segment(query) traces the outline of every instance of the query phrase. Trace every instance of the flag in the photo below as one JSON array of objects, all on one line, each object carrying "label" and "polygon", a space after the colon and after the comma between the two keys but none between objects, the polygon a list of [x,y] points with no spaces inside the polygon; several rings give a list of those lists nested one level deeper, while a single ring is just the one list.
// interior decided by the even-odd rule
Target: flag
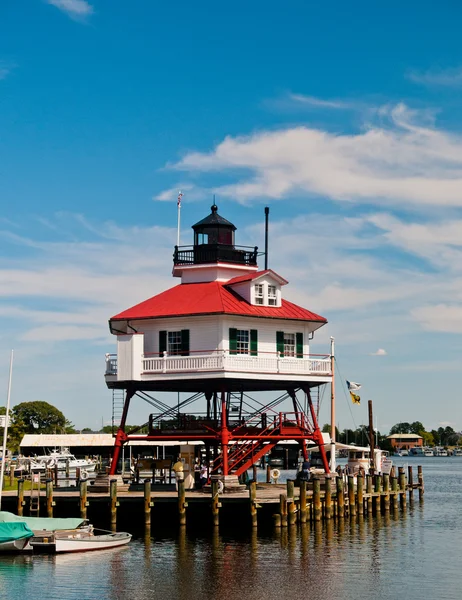
[{"label": "flag", "polygon": [[351,382],[347,380],[346,382],[347,384],[348,390],[351,392],[359,391],[361,388],[361,384],[355,382]]},{"label": "flag", "polygon": [[183,194],[180,190],[179,192],[177,202],[177,207],[180,208],[181,206],[181,200],[183,196]]},{"label": "flag", "polygon": [[355,404],[359,405],[360,403],[360,396],[350,391],[351,401],[352,399],[353,404]]}]

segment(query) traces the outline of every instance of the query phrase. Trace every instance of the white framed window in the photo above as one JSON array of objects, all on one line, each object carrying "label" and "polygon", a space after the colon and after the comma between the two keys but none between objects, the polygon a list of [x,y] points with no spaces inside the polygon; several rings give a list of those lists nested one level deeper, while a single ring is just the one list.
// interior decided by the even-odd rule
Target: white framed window
[{"label": "white framed window", "polygon": [[249,330],[237,330],[236,335],[236,350],[237,354],[249,354],[250,348],[250,337]]},{"label": "white framed window", "polygon": [[276,306],[277,304],[277,293],[276,286],[274,285],[268,285],[268,305],[271,306]]},{"label": "white framed window", "polygon": [[263,284],[255,284],[255,304],[258,305],[263,305],[264,303],[264,289]]},{"label": "white framed window", "polygon": [[296,342],[295,333],[288,333],[284,332],[284,356],[294,357],[295,356]]},{"label": "white framed window", "polygon": [[176,354],[176,355],[181,354],[182,350],[182,335],[181,331],[167,331],[167,351],[169,355]]}]

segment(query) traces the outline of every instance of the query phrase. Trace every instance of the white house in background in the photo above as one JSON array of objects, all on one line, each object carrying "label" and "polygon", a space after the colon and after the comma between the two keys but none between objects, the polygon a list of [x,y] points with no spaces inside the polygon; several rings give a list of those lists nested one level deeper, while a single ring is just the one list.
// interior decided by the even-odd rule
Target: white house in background
[{"label": "white house in background", "polygon": [[331,360],[329,355],[317,356],[310,353],[310,343],[315,331],[327,323],[326,319],[285,299],[283,289],[288,283],[284,278],[270,269],[259,271],[257,265],[257,248],[236,247],[234,243],[235,226],[218,214],[217,207],[213,204],[210,215],[192,227],[194,231],[194,245],[187,247],[175,247],[173,276],[181,279],[181,283],[112,317],[109,322],[110,331],[117,337],[117,354],[106,354],[106,382],[109,388],[125,388],[129,385],[145,390],[173,390],[203,391],[206,386],[215,388],[222,382],[228,390],[241,389],[244,380],[246,389],[286,389],[295,385],[317,385],[331,381]]}]

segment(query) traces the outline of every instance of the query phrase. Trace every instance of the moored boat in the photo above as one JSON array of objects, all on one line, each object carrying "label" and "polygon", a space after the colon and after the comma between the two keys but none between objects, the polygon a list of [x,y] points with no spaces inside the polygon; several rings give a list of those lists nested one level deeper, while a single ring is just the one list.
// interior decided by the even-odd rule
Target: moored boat
[{"label": "moored boat", "polygon": [[28,545],[29,541],[34,535],[33,531],[24,523],[18,522],[7,522],[5,523],[0,523],[0,552],[21,552],[25,550]]}]

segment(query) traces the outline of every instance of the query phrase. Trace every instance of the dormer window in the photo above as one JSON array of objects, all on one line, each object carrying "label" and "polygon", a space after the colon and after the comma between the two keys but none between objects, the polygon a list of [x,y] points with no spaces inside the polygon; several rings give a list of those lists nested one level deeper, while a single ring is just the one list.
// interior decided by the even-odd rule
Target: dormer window
[{"label": "dormer window", "polygon": [[255,304],[258,305],[263,305],[264,303],[264,289],[263,284],[255,284]]},{"label": "dormer window", "polygon": [[276,286],[274,285],[268,285],[268,305],[271,306],[276,306],[277,304],[277,293]]}]

